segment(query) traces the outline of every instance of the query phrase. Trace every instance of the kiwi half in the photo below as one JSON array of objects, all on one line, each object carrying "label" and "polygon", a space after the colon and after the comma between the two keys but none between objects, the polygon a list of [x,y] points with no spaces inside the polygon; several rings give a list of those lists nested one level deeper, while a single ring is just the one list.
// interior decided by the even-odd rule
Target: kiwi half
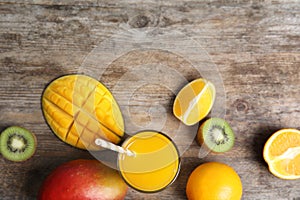
[{"label": "kiwi half", "polygon": [[235,136],[233,131],[230,126],[224,119],[218,118],[211,118],[207,120],[200,126],[200,127],[198,131],[197,137],[199,144],[203,144],[209,149],[214,152],[221,153],[221,152],[225,152],[229,150],[233,147],[235,140]]},{"label": "kiwi half", "polygon": [[24,161],[32,157],[35,152],[37,144],[37,141],[35,135],[29,131],[23,128],[15,126],[14,126],[6,128],[1,134],[0,137],[0,151],[3,156],[4,157],[9,160],[13,161],[18,162]]}]

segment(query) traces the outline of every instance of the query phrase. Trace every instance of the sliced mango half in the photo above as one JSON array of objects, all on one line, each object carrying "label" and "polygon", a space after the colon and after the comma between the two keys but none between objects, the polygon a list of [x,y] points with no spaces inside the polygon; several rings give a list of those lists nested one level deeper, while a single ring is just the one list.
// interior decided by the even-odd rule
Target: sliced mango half
[{"label": "sliced mango half", "polygon": [[42,97],[42,107],[45,118],[55,135],[63,141],[77,148],[91,150],[97,150],[102,149],[95,144],[95,138],[101,138],[113,143],[118,144],[124,134],[124,121],[119,107],[111,92],[100,82],[90,77],[83,75],[68,75],[56,79],[49,84],[45,90]]}]

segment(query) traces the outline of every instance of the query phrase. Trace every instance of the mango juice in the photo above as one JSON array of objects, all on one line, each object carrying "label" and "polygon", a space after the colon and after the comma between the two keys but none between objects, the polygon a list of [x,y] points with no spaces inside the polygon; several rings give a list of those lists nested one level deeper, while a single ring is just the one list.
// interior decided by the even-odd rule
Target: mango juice
[{"label": "mango juice", "polygon": [[145,132],[140,132],[126,140],[125,141],[122,146],[123,147],[132,151],[135,153],[135,156],[128,156],[125,154],[119,154],[118,160],[118,164],[120,172],[125,181],[132,187],[137,190],[144,192],[155,192],[163,189],[173,182],[176,178],[178,174],[180,166],[180,162],[179,153],[175,145],[170,138],[165,135],[164,134],[152,131],[143,131]]}]

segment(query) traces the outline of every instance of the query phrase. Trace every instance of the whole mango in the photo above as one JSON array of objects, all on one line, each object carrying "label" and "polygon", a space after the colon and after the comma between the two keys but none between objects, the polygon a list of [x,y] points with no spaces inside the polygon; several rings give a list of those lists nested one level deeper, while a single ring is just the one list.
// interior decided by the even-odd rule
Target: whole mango
[{"label": "whole mango", "polygon": [[60,166],[53,171],[46,179],[42,185],[39,192],[38,196],[38,200],[120,200],[124,199],[127,192],[128,188],[126,184],[121,177],[117,171],[110,168],[104,165],[96,160],[86,160],[80,159],[65,163]]}]

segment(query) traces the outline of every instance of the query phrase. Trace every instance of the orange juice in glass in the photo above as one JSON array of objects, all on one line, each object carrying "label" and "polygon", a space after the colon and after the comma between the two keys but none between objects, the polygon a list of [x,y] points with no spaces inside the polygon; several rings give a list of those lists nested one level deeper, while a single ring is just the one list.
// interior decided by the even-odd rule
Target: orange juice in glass
[{"label": "orange juice in glass", "polygon": [[118,166],[121,174],[126,183],[136,190],[144,192],[156,192],[162,190],[175,181],[180,169],[180,160],[179,153],[175,145],[169,137],[164,134],[158,132],[152,131],[144,131],[138,133],[127,139],[125,141],[122,145],[125,149],[128,149],[135,153],[135,156],[129,156],[125,154],[119,154],[118,159]]}]

